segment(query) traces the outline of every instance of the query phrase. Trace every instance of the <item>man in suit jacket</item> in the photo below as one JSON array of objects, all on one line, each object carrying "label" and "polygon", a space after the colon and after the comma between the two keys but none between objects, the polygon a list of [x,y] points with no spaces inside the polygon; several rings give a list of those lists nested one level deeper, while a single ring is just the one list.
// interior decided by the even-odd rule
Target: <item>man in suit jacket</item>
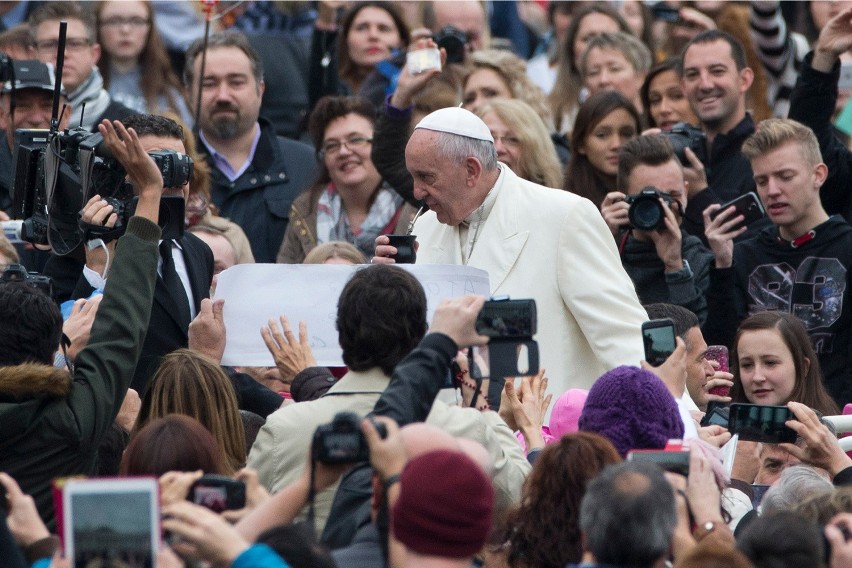
[{"label": "man in suit jacket", "polygon": [[[213,273],[213,256],[209,246],[189,232],[171,242],[161,240],[157,279],[149,326],[131,386],[141,394],[155,371],[162,356],[176,349],[188,346],[188,323],[199,313],[201,300],[208,297]],[[172,150],[185,153],[183,128],[170,119],[158,115],[135,114],[122,121],[126,128],[135,130],[144,149],[148,152],[156,150]],[[102,288],[109,270],[102,246],[87,251],[86,265],[74,291],[73,297],[86,297],[96,288]],[[96,195],[85,206],[82,215],[84,221],[91,224],[112,226],[116,220],[113,207]],[[163,195],[179,195],[186,199],[190,190],[188,184],[178,188],[164,188]],[[170,286],[170,265],[181,283]],[[114,241],[105,246],[113,249]]]},{"label": "man in suit jacket", "polygon": [[[418,220],[414,229],[419,241],[418,262],[434,264],[464,264],[488,271],[491,295],[508,295],[515,299],[536,299],[541,366],[547,370],[552,390],[557,396],[569,388],[587,388],[605,371],[620,365],[638,365],[643,358],[640,325],[647,317],[622,266],[612,236],[592,202],[563,191],[542,187],[519,178],[504,164],[498,164],[492,135],[481,119],[461,108],[445,108],[428,115],[417,126],[406,148],[406,163],[414,181],[414,197],[425,200],[431,210]],[[387,237],[378,237],[375,262],[388,262],[396,250],[388,245]]]}]

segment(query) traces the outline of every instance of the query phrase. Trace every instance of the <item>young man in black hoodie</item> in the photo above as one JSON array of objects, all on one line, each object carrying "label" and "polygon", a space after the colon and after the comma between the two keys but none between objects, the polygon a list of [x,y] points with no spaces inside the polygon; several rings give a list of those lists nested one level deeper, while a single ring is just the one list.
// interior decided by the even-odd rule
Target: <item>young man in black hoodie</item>
[{"label": "young man in black hoodie", "polygon": [[852,367],[849,362],[852,345],[852,310],[848,307],[852,261],[852,228],[839,216],[828,216],[820,200],[820,189],[828,174],[827,166],[822,161],[818,142],[812,130],[788,118],[762,121],[759,129],[743,145],[742,151],[751,163],[758,192],[772,224],[752,238],[734,245],[733,239],[746,230],[741,224],[743,218],[731,207],[710,219],[721,206],[713,204],[704,211],[706,234],[715,258],[708,298],[708,321],[704,331],[708,342],[731,345],[739,322],[748,314],[764,310],[777,310],[791,313],[803,320],[818,355],[827,389],[840,406],[852,400]]}]

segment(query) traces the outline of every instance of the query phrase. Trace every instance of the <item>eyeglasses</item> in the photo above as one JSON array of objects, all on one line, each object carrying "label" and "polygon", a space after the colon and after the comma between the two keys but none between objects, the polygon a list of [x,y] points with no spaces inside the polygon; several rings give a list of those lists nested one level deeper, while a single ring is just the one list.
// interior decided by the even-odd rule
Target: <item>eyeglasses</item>
[{"label": "eyeglasses", "polygon": [[132,17],[127,17],[115,16],[106,19],[101,22],[102,27],[120,28],[126,26],[133,28],[144,28],[150,25],[150,19],[138,16]]},{"label": "eyeglasses", "polygon": [[[86,38],[66,38],[66,51],[81,51],[90,46],[91,44],[90,40]],[[36,47],[39,52],[48,53],[56,53],[58,46],[58,40],[55,39],[36,41]]]},{"label": "eyeglasses", "polygon": [[324,142],[319,152],[319,156],[322,160],[326,156],[332,156],[338,154],[344,144],[348,149],[353,150],[362,149],[367,145],[372,143],[373,139],[361,136],[354,136],[342,141],[332,140]]},{"label": "eyeglasses", "polygon": [[512,135],[497,136],[492,134],[495,143],[502,140],[503,145],[507,146],[516,147],[520,146],[520,141],[516,136]]}]

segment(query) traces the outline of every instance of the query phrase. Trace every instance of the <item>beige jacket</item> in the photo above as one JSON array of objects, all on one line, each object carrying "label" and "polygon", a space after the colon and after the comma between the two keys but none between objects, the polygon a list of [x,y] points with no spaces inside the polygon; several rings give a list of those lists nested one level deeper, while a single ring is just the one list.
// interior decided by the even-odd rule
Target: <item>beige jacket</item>
[{"label": "beige jacket", "polygon": [[[303,473],[314,431],[318,425],[329,423],[338,412],[349,411],[362,416],[370,413],[390,380],[378,367],[366,372],[350,371],[328,390],[327,394],[317,400],[287,405],[268,416],[266,423],[257,436],[248,458],[248,467],[257,470],[261,483],[272,492],[276,492],[299,478]],[[494,462],[493,479],[498,510],[504,510],[518,501],[522,484],[531,467],[511,430],[495,412],[480,412],[474,409],[450,406],[436,399],[426,422],[437,426],[454,436],[469,438],[483,444]],[[318,494],[315,501],[315,514],[317,535],[322,533],[337,489],[336,485]]]}]

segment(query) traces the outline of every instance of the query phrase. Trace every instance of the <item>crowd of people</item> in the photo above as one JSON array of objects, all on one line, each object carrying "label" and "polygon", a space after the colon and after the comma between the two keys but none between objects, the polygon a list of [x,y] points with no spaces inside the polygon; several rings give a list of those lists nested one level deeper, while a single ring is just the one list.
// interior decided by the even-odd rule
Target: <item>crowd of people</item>
[{"label": "crowd of people", "polygon": [[[852,426],[852,274],[852,82],[852,2],[488,1],[156,2],[0,2],[0,72],[0,221],[0,461],[0,564],[11,568],[232,566],[236,568],[333,567],[648,568],[852,566],[852,453],[842,437]],[[272,366],[231,366],[224,355],[230,334],[219,274],[239,264],[352,265],[340,295],[329,302],[344,367],[318,366],[307,324],[272,312],[259,334]],[[430,304],[418,273],[395,265],[408,257],[420,265],[472,267],[487,275],[488,296],[535,300],[538,372],[501,378],[498,346],[477,323],[487,297],[467,294]],[[121,530],[147,517],[101,498],[97,543],[75,531],[70,496],[78,478],[157,479],[149,550]],[[135,196],[129,211],[104,182],[71,201],[76,246],[60,251],[56,227],[33,232],[39,214],[63,211],[72,178],[79,140],[96,132]],[[675,346],[652,362],[642,325],[650,319],[670,322]],[[151,154],[189,156],[193,175],[177,184]],[[772,431],[734,430],[751,405],[753,417],[783,416]],[[62,131],[36,164],[28,150],[43,133],[31,129]],[[268,302],[247,280],[243,295],[259,307]],[[41,191],[55,202],[27,203]]]}]

